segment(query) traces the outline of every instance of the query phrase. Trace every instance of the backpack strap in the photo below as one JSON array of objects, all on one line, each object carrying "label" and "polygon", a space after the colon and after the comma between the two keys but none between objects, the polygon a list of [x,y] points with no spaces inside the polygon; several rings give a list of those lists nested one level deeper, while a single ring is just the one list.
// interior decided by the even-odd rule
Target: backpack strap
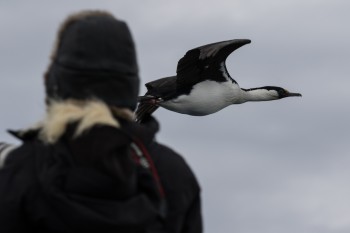
[{"label": "backpack strap", "polygon": [[0,168],[4,167],[5,161],[7,157],[10,153],[10,152],[14,150],[17,146],[11,144],[0,142]]},{"label": "backpack strap", "polygon": [[150,155],[148,151],[142,142],[138,140],[134,139],[132,143],[131,142],[131,147],[133,152],[133,156],[136,162],[146,169],[150,170],[158,188],[159,193],[161,197],[161,198],[165,198],[165,194],[163,186],[162,186],[158,172]]}]

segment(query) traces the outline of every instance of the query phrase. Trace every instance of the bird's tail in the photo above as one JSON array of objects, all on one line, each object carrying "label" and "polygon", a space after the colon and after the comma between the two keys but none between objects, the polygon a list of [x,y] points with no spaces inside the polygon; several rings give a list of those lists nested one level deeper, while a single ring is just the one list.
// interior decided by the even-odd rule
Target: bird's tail
[{"label": "bird's tail", "polygon": [[158,102],[156,98],[152,96],[147,96],[147,95],[145,96],[140,96],[138,99],[139,104],[138,104],[137,108],[134,113],[136,122],[140,123],[145,119],[151,115],[159,106],[157,104]]}]

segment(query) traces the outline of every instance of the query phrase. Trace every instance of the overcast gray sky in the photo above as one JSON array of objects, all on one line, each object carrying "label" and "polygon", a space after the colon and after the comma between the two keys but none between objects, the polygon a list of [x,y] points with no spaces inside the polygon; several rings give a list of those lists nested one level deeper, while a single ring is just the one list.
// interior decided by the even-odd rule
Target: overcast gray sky
[{"label": "overcast gray sky", "polygon": [[14,0],[8,1],[0,0],[0,108],[0,140],[19,143],[5,133],[6,129],[25,127],[41,119],[44,113],[42,78],[59,24],[70,13],[83,9],[105,9],[128,22],[132,30],[137,46],[142,79],[142,84],[155,79],[175,74],[177,62],[187,50],[207,43],[238,38],[251,38],[252,43],[241,48],[231,55],[227,61],[228,70],[233,78],[244,88],[272,85],[283,87],[291,91],[303,93],[303,97],[231,106],[215,114],[204,117],[183,116],[160,108],[155,114],[162,126],[157,140],[169,145],[184,156],[195,172],[201,184],[203,201],[203,212],[206,232],[269,233],[350,233],[350,122],[350,95],[349,91],[350,55],[350,1],[344,0],[235,0],[181,0],[173,1],[151,0],[140,1],[96,0],[55,1],[39,0],[24,1]]}]

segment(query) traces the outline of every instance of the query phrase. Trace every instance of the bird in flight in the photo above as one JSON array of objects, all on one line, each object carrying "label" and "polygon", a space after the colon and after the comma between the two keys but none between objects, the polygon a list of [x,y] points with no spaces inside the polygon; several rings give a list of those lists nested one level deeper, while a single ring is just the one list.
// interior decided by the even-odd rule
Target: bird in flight
[{"label": "bird in flight", "polygon": [[214,113],[232,104],[241,104],[250,101],[265,101],[281,99],[286,97],[301,96],[299,93],[292,93],[283,88],[274,86],[267,86],[247,89],[241,88],[239,85],[229,74],[226,67],[226,59],[231,53],[242,46],[251,42],[249,39],[234,39],[205,45],[190,50],[178,61],[176,76],[165,77],[145,84],[147,91],[144,96],[140,96],[138,100],[139,103],[135,112],[135,121],[140,122],[155,111],[159,106],[175,112],[196,116],[202,116]]}]

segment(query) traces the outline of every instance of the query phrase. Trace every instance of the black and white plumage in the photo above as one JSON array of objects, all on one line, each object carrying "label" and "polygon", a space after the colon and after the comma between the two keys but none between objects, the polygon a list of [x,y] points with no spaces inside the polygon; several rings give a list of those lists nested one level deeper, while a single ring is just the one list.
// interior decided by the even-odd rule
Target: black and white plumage
[{"label": "black and white plumage", "polygon": [[175,112],[196,116],[202,116],[214,113],[232,104],[240,104],[249,101],[263,101],[274,100],[292,96],[302,96],[298,93],[291,93],[284,89],[279,87],[269,86],[247,89],[240,88],[237,82],[231,78],[227,70],[225,62],[228,56],[234,51],[242,46],[251,42],[249,39],[235,39],[206,45],[189,50],[184,57],[179,60],[177,67],[177,75],[163,78],[150,82],[146,84],[147,91],[145,95],[139,97],[139,104],[135,113],[136,121],[140,122],[146,117],[153,113],[159,106]]}]

